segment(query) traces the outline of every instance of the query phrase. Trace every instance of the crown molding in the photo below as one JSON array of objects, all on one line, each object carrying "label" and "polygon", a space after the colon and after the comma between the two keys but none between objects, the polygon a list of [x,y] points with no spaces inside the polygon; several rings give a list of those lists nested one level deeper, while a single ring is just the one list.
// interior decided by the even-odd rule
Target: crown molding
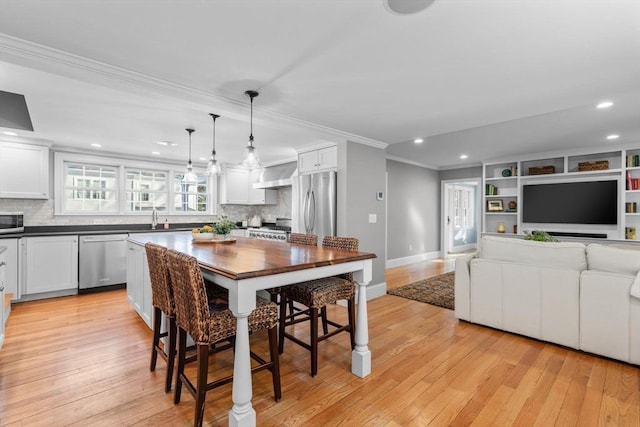
[{"label": "crown molding", "polygon": [[[73,78],[115,89],[134,88],[144,91],[150,91],[193,102],[201,103],[208,106],[215,105],[220,111],[226,108],[225,115],[242,120],[246,119],[245,114],[240,114],[238,109],[248,109],[250,103],[209,93],[201,90],[160,79],[144,74],[49,47],[0,33],[0,60],[33,67],[41,71],[54,73],[69,78]],[[389,145],[384,142],[328,127],[258,107],[254,109],[262,115],[275,119],[289,126],[306,128],[326,135],[326,139],[334,139],[338,141],[350,141],[383,149]]]}]

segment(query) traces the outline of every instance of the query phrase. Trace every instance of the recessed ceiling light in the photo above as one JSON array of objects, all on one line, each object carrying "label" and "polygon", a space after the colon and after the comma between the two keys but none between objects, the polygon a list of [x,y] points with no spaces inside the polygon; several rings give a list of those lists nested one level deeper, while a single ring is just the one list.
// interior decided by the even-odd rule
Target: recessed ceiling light
[{"label": "recessed ceiling light", "polygon": [[619,138],[621,136],[617,134],[611,134],[606,137],[607,140],[614,140]]},{"label": "recessed ceiling light", "polygon": [[468,157],[469,156],[465,154],[461,154],[459,158],[462,159],[467,159]]},{"label": "recessed ceiling light", "polygon": [[405,15],[414,14],[419,12],[427,8],[433,4],[437,0],[386,0],[384,3],[386,9],[392,13],[400,15]]},{"label": "recessed ceiling light", "polygon": [[18,136],[18,134],[14,132],[6,131],[2,133],[9,136]]},{"label": "recessed ceiling light", "polygon": [[92,143],[91,146],[93,147],[100,148],[103,146],[100,144],[96,143]]},{"label": "recessed ceiling light", "polygon": [[160,152],[156,151],[152,151],[151,154],[156,155],[160,155]]},{"label": "recessed ceiling light", "polygon": [[414,143],[419,144],[419,143],[423,143],[425,141],[421,138],[416,138],[415,140],[414,138]]},{"label": "recessed ceiling light", "polygon": [[169,146],[173,147],[178,146],[178,144],[173,142],[165,141],[157,141],[156,143],[159,145],[165,146]]},{"label": "recessed ceiling light", "polygon": [[603,109],[611,107],[613,104],[613,102],[609,101],[604,101],[597,104],[597,108],[599,109]]}]

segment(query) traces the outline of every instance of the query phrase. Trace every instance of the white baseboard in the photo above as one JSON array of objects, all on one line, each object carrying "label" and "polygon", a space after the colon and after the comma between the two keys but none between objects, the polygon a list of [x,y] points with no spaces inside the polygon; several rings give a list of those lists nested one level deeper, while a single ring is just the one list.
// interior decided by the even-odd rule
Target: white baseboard
[{"label": "white baseboard", "polygon": [[427,260],[436,259],[442,256],[440,251],[435,251],[433,252],[428,252],[420,254],[402,258],[390,259],[386,261],[386,268],[391,268],[418,262]]}]

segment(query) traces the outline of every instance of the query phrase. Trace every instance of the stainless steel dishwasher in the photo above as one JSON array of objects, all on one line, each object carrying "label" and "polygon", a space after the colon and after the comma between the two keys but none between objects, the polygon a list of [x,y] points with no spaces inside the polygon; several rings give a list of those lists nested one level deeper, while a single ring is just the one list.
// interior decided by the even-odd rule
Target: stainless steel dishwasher
[{"label": "stainless steel dishwasher", "polygon": [[126,244],[127,234],[111,234],[109,235],[89,235],[80,237],[79,246],[79,290],[82,290],[126,283]]}]

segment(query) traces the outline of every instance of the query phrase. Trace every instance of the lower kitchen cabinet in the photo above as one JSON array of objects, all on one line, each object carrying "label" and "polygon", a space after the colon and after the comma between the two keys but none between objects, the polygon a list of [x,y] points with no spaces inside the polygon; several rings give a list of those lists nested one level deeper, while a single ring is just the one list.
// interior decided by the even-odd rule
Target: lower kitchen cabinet
[{"label": "lower kitchen cabinet", "polygon": [[126,286],[127,292],[127,298],[132,306],[150,328],[152,327],[152,303],[151,286],[145,248],[139,245],[127,242],[127,282]]},{"label": "lower kitchen cabinet", "polygon": [[5,286],[7,265],[6,260],[6,250],[4,251],[0,251],[0,349],[4,343],[5,335],[5,325],[6,321],[5,310]]},{"label": "lower kitchen cabinet", "polygon": [[78,236],[63,235],[61,236],[27,237],[21,239],[24,270],[24,274],[22,278],[23,290],[23,296],[58,291],[71,291],[68,293],[77,293],[78,283]]}]

